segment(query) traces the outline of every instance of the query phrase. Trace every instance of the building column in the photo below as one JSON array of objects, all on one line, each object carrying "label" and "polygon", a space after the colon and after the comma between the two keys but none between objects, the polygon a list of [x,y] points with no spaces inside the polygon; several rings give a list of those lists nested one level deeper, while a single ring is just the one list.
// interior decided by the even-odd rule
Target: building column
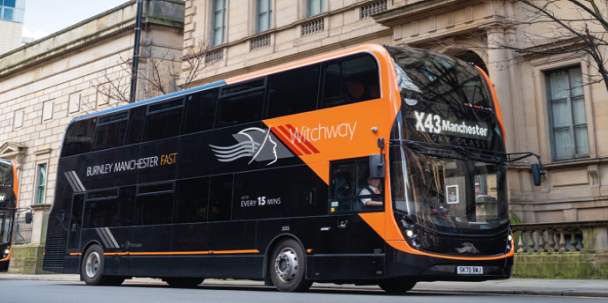
[{"label": "building column", "polygon": [[510,65],[512,62],[508,51],[500,46],[506,44],[505,33],[505,28],[503,24],[497,23],[492,23],[481,26],[482,29],[486,30],[488,43],[488,62],[487,66],[490,79],[494,85],[503,119],[506,135],[506,148],[507,152],[516,152],[516,134],[514,125],[513,104],[511,89]]}]

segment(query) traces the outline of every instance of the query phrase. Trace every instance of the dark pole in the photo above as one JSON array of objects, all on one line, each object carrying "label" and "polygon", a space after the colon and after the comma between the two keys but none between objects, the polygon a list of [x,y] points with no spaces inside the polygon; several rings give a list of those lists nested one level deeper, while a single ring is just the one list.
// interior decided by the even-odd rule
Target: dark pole
[{"label": "dark pole", "polygon": [[139,61],[140,42],[141,34],[141,25],[143,9],[143,0],[137,0],[137,9],[136,22],[134,30],[134,35],[135,33],[132,61],[131,89],[130,92],[130,103],[135,102],[137,86],[138,65]]}]

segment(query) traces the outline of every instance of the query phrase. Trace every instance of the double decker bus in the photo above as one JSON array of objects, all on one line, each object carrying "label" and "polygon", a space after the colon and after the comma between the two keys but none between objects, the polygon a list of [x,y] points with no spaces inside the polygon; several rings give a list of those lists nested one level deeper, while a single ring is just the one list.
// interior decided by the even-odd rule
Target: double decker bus
[{"label": "double decker bus", "polygon": [[13,228],[18,205],[17,204],[18,183],[16,169],[12,162],[0,158],[0,271],[7,271],[9,266],[12,250]]},{"label": "double decker bus", "polygon": [[419,281],[508,279],[511,275],[514,251],[509,220],[504,126],[491,82],[481,69],[445,55],[418,49],[371,45],[351,48],[76,118],[67,127],[59,161],[55,197],[49,220],[43,269],[60,273],[78,273],[87,285],[119,285],[129,277],[157,277],[176,287],[194,287],[207,278],[261,279],[283,291],[304,291],[314,282],[331,283],[376,284],[388,292],[404,293]]}]

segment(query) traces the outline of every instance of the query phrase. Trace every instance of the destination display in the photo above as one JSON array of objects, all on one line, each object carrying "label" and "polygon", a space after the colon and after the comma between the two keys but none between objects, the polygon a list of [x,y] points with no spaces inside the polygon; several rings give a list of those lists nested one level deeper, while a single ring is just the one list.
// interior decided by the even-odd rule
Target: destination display
[{"label": "destination display", "polygon": [[[494,112],[478,110],[467,106],[457,106],[442,104],[419,100],[418,102],[402,102],[401,119],[401,135],[401,139],[449,145],[455,145],[488,150],[500,149],[500,146],[504,145]],[[399,134],[394,133],[392,138],[396,138]]]},{"label": "destination display", "polygon": [[428,113],[415,111],[413,112],[416,119],[416,130],[424,132],[440,134],[450,134],[468,137],[482,137],[484,138],[488,136],[488,132],[487,123],[477,123],[470,121],[464,121],[452,122],[436,114],[435,115]]}]

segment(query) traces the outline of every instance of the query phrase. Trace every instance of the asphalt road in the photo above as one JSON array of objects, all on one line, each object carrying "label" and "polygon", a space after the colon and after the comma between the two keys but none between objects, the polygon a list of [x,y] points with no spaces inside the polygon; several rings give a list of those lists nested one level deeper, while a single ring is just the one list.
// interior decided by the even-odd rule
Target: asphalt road
[{"label": "asphalt road", "polygon": [[195,289],[174,289],[162,284],[140,284],[125,282],[124,286],[112,287],[97,287],[87,286],[80,282],[15,281],[3,280],[0,284],[0,303],[17,303],[21,302],[34,303],[40,302],[49,303],[117,303],[194,302],[220,302],[225,303],[236,302],[259,303],[284,302],[297,303],[325,302],[338,303],[364,303],[379,302],[386,303],[395,302],[436,303],[440,302],[459,303],[487,303],[491,301],[493,303],[518,301],[523,302],[545,302],[549,303],[568,302],[598,302],[603,299],[567,297],[510,295],[448,294],[444,293],[440,294],[425,292],[412,292],[405,295],[396,296],[388,295],[378,290],[358,290],[314,289],[305,293],[282,293],[273,288],[244,286],[240,287],[206,286],[200,286]]}]

